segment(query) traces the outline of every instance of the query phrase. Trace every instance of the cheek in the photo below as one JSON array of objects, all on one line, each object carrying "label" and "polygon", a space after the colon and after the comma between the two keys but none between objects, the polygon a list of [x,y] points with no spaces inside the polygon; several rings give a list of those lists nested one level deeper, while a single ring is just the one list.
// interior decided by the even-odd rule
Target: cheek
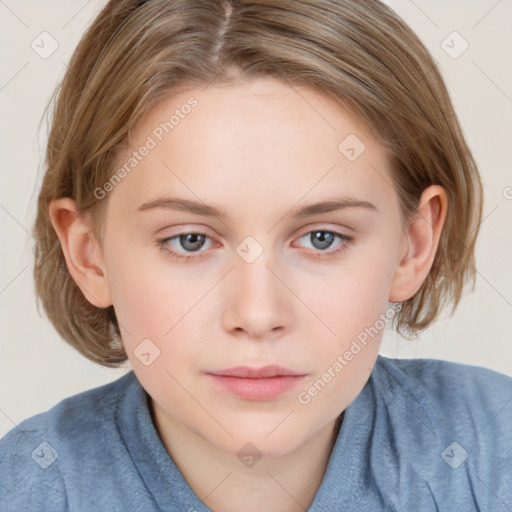
[{"label": "cheek", "polygon": [[125,344],[133,345],[146,338],[157,340],[163,340],[165,335],[186,312],[196,295],[194,291],[194,281],[185,281],[169,272],[162,272],[162,263],[145,261],[134,253],[128,255],[121,250],[117,256],[115,251],[111,251],[111,264],[107,266],[108,278],[117,318],[124,328],[123,337]]},{"label": "cheek", "polygon": [[304,283],[299,294],[323,322],[322,327],[325,339],[331,338],[336,341],[335,345],[337,349],[341,349],[364,330],[376,324],[381,314],[385,313],[388,302],[389,292],[394,267],[393,263],[395,257],[388,247],[377,247],[358,251],[357,256],[352,256],[341,262],[321,278],[317,275]]},{"label": "cheek", "polygon": [[373,368],[378,354],[383,333],[386,326],[386,313],[392,258],[369,261],[361,257],[357,265],[351,265],[338,273],[338,282],[335,286],[316,288],[313,294],[309,296],[319,317],[323,321],[316,330],[319,341],[315,346],[316,367],[318,372],[303,390],[299,403],[307,404],[310,412],[314,409],[320,414],[329,411],[343,410],[358,394],[366,382]]}]

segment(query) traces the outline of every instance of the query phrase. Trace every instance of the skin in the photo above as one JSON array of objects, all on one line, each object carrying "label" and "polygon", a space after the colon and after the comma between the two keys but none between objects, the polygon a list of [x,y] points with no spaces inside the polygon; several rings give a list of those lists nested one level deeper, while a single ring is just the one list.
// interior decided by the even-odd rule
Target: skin
[{"label": "skin", "polygon": [[[166,99],[146,114],[132,134],[131,146],[121,163],[146,141],[147,136],[193,95],[199,103],[109,194],[102,243],[91,237],[85,215],[79,216],[73,199],[63,198],[50,203],[51,219],[60,239],[69,270],[88,300],[97,307],[114,306],[129,359],[140,382],[152,398],[151,412],[162,442],[194,492],[214,511],[232,512],[243,502],[245,511],[303,511],[311,504],[323,477],[330,454],[329,445],[336,417],[354,400],[367,381],[378,355],[382,330],[307,404],[300,403],[297,395],[317,382],[364,329],[374,325],[392,302],[406,300],[416,292],[430,271],[446,213],[447,195],[439,185],[424,190],[417,215],[405,229],[401,228],[398,197],[391,183],[391,169],[386,153],[349,114],[326,98],[307,88],[294,89],[269,77],[226,87],[197,88]],[[269,401],[242,400],[216,387],[204,372],[239,365],[260,366],[275,363],[308,374],[298,387]],[[226,211],[226,219],[219,219],[160,208],[137,212],[137,207],[164,194],[199,201]],[[353,207],[303,218],[291,218],[291,209],[342,196],[373,202],[377,210]],[[209,236],[196,251],[178,239],[167,242],[167,248],[193,257],[184,263],[157,246],[156,240],[189,231]],[[350,133],[363,140],[367,149],[354,161],[349,161],[337,148]],[[254,238],[264,251],[250,264],[236,250],[248,235]],[[147,338],[159,349],[161,354],[146,367],[133,352]],[[353,237],[351,245],[336,237],[322,246],[307,234],[317,230],[334,230]],[[250,468],[241,462],[236,453],[250,441],[263,457]]]}]

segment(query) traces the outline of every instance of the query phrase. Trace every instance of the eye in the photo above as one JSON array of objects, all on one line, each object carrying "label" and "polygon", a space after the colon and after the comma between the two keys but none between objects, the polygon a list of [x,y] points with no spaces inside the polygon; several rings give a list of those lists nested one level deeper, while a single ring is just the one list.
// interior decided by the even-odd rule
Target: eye
[{"label": "eye", "polygon": [[[197,257],[193,255],[195,253],[205,252],[200,250],[204,245],[206,239],[211,240],[206,234],[197,232],[191,232],[187,233],[180,233],[157,241],[158,246],[173,257],[177,259],[182,259],[186,260]],[[175,241],[174,248],[169,248],[170,243]],[[185,252],[179,251],[180,246]],[[187,254],[187,252],[191,252],[192,254]]]},{"label": "eye", "polygon": [[[305,239],[311,242],[315,251],[321,251],[312,254],[313,258],[328,257],[337,255],[345,250],[349,244],[353,243],[353,237],[333,230],[316,229],[311,231],[310,231],[300,237],[299,240]],[[335,249],[327,251],[327,249],[332,246],[337,237],[340,241]]]},{"label": "eye", "polygon": [[[206,252],[206,250],[201,251],[207,241],[212,239],[204,233],[198,232],[184,232],[162,239],[156,241],[158,247],[175,259],[180,260],[188,260],[200,258],[202,253]],[[333,230],[316,229],[308,232],[301,236],[299,240],[305,239],[310,240],[313,245],[313,252],[309,255],[314,258],[329,257],[340,254],[346,249],[349,244],[353,243],[353,237]],[[325,250],[333,245],[335,238],[341,240],[336,249],[332,250]]]}]

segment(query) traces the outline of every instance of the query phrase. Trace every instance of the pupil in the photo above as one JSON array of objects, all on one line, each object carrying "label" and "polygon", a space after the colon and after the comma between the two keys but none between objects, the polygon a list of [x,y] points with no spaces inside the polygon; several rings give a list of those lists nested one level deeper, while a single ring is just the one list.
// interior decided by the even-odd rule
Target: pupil
[{"label": "pupil", "polygon": [[[204,241],[204,235],[189,233],[181,237],[181,241],[184,248],[188,250],[193,251],[199,249],[202,245]],[[192,246],[186,246],[190,242]]]},{"label": "pupil", "polygon": [[314,233],[314,239],[315,241],[319,241],[321,246],[316,248],[324,249],[330,246],[332,242],[333,234],[325,232],[326,231],[318,231]]}]

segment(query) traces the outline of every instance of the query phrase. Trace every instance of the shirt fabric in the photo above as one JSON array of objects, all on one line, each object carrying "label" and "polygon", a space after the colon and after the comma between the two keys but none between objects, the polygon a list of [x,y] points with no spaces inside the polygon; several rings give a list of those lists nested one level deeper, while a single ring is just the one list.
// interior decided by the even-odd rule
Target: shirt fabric
[{"label": "shirt fabric", "polygon": [[[512,511],[512,378],[486,368],[432,359],[394,359],[379,355],[368,380],[356,399],[348,406],[322,481],[308,512],[432,511],[459,512],[484,511],[499,512]],[[100,511],[108,512],[157,511],[205,512],[210,511],[191,489],[164,447],[152,421],[148,401],[149,397],[132,370],[115,381],[66,398],[47,411],[28,418],[8,432],[0,441],[0,510],[21,512]]]}]

